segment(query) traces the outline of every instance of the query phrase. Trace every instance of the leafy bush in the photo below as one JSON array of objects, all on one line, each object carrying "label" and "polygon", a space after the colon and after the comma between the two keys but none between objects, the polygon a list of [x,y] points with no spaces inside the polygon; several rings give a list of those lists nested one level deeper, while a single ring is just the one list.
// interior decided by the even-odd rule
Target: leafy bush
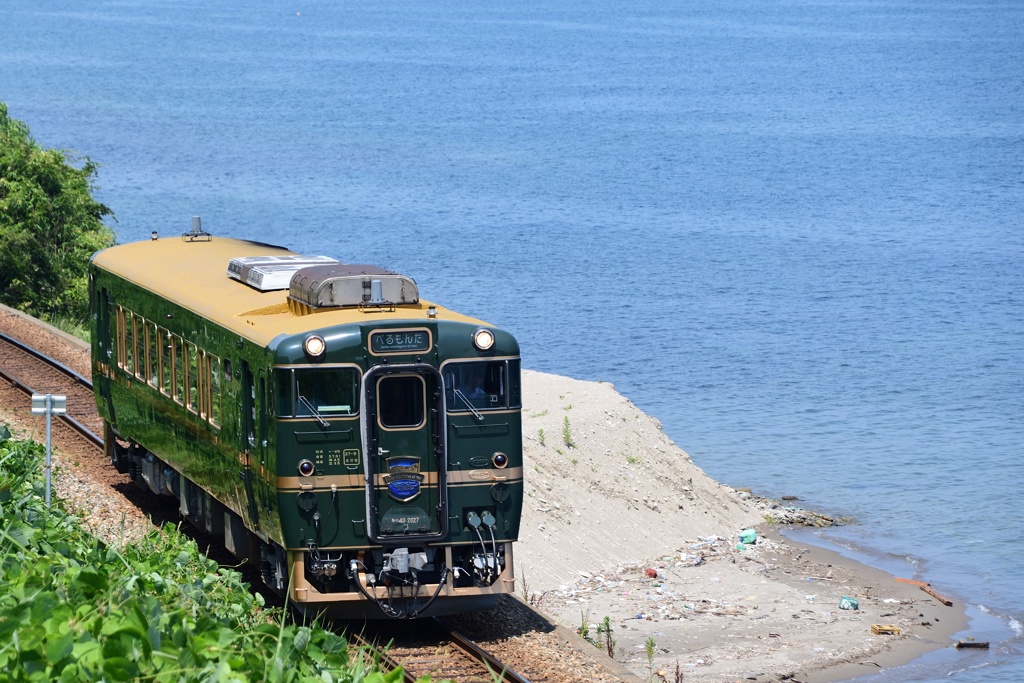
[{"label": "leafy bush", "polygon": [[91,254],[114,243],[114,232],[102,222],[104,218],[112,215],[111,209],[94,200],[91,193],[97,166],[87,158],[79,159],[64,151],[45,149],[32,138],[27,125],[10,117],[6,105],[0,102],[0,242],[5,246],[0,252],[0,302],[34,315],[49,318],[59,314],[84,323],[88,317],[87,266]]},{"label": "leafy bush", "polygon": [[40,464],[45,450],[38,443],[11,440],[7,427],[0,426],[0,578],[0,681],[213,681],[344,682],[387,683],[400,679],[401,671],[382,674],[358,652],[353,656],[345,639],[315,626],[289,624],[262,609],[262,597],[252,594],[237,572],[222,568],[199,552],[196,544],[169,525],[121,551],[108,547],[84,531],[57,503],[50,510],[44,506]]}]

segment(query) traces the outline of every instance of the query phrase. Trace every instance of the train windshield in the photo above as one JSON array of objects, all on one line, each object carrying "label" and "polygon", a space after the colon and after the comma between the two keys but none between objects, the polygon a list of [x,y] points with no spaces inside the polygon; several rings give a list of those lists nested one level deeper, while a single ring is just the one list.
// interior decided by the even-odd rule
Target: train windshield
[{"label": "train windshield", "polygon": [[350,416],[358,413],[359,403],[358,391],[360,375],[354,368],[279,369],[275,371],[277,396],[276,412],[279,417],[311,417]]},{"label": "train windshield", "polygon": [[521,406],[521,400],[519,384],[519,361],[510,360],[449,363],[445,365],[443,373],[445,384],[447,410],[454,412],[512,408]]}]

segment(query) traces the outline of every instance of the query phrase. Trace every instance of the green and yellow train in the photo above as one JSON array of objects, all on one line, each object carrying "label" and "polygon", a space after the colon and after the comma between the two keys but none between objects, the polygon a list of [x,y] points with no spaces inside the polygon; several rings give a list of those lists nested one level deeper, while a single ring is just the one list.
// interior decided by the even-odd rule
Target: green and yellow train
[{"label": "green and yellow train", "polygon": [[414,617],[484,608],[514,590],[513,545],[518,536],[523,498],[520,361],[519,346],[511,334],[419,298],[417,284],[406,276],[371,266],[347,264],[321,256],[305,257],[276,246],[210,236],[197,227],[179,237],[118,245],[93,255],[90,268],[93,384],[112,464],[146,489],[178,498],[183,517],[220,538],[232,554],[259,567],[264,582],[300,609],[343,616]]}]

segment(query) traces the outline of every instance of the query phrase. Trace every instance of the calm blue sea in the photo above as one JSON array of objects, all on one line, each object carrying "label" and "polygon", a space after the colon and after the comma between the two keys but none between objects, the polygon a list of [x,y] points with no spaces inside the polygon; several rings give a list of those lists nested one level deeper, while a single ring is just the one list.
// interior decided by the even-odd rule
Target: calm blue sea
[{"label": "calm blue sea", "polygon": [[972,635],[993,648],[968,654],[945,650],[872,681],[1016,681],[1024,679],[1024,464],[1024,4],[1019,0],[524,1],[512,3],[300,0],[7,0],[0,4],[0,98],[45,146],[73,149],[100,163],[99,198],[115,210],[120,241],[186,232],[195,213],[214,234],[250,238],[399,270],[416,278],[425,296],[510,329],[520,337],[527,368],[609,382],[664,424],[664,430],[718,480],[858,519],[825,538],[902,576],[922,577],[970,607]]}]

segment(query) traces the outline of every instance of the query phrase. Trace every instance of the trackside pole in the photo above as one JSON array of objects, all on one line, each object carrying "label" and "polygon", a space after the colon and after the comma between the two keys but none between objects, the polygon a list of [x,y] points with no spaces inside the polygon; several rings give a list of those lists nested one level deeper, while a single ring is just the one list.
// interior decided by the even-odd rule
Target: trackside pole
[{"label": "trackside pole", "polygon": [[66,414],[66,395],[48,394],[32,394],[32,414],[46,414],[46,437],[45,484],[45,503],[49,508],[51,499],[51,470],[52,454],[51,421],[54,414],[61,415]]}]

